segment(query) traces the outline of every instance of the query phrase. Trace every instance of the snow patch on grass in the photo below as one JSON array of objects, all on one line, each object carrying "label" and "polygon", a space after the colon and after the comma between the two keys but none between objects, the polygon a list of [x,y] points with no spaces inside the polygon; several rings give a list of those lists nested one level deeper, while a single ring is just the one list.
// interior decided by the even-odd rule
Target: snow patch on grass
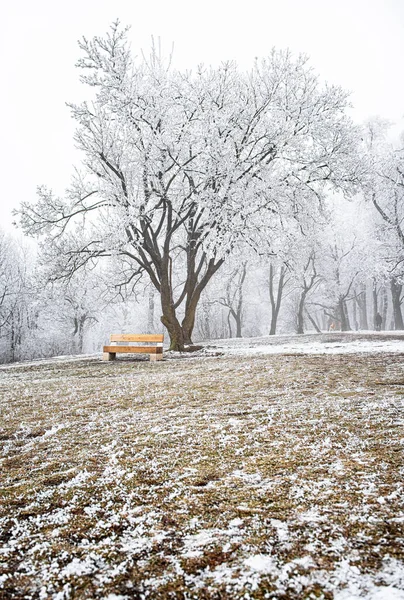
[{"label": "snow patch on grass", "polygon": [[0,406],[3,417],[0,433],[3,446],[1,458],[2,505],[0,514],[1,560],[0,586],[5,597],[68,599],[73,597],[116,598],[202,598],[299,600],[303,598],[382,600],[388,598],[403,600],[404,581],[403,530],[404,519],[403,482],[404,365],[398,353],[392,351],[369,354],[251,354],[166,360],[156,366],[144,361],[104,363],[93,360],[52,361],[0,369]]}]

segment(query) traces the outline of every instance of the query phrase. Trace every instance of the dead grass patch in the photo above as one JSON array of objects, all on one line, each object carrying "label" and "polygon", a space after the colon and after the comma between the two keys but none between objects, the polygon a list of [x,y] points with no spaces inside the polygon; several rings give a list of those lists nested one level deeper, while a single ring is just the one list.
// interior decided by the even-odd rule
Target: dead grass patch
[{"label": "dead grass patch", "polygon": [[399,355],[289,356],[189,358],[158,363],[119,361],[106,365],[98,360],[0,368],[2,474],[1,511],[3,572],[0,576],[0,598],[37,598],[41,589],[42,598],[107,598],[110,592],[127,598],[276,599],[332,598],[334,591],[350,585],[369,586],[391,585],[404,559],[403,502],[403,399],[399,387],[404,380],[404,363]]}]

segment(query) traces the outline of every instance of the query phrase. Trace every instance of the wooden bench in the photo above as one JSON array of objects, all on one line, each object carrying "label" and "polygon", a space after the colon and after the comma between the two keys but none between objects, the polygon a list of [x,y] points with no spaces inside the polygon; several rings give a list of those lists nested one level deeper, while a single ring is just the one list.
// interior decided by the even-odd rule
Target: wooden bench
[{"label": "wooden bench", "polygon": [[[163,356],[163,346],[164,334],[112,334],[110,337],[110,345],[103,347],[103,360],[114,360],[116,357],[116,353],[141,353],[150,355],[150,360],[153,361],[162,360]],[[147,345],[128,345],[133,342],[142,343]],[[126,345],[119,345],[123,343]]]}]

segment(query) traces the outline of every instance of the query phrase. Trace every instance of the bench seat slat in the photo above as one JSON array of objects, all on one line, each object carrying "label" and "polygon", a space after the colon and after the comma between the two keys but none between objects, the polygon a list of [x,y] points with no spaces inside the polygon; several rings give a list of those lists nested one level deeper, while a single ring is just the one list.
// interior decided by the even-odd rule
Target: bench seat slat
[{"label": "bench seat slat", "polygon": [[163,343],[164,338],[164,334],[113,334],[109,337],[111,342],[146,342]]},{"label": "bench seat slat", "polygon": [[124,346],[112,345],[110,346],[103,346],[103,353],[136,353],[157,354],[163,354],[163,348],[154,346]]}]

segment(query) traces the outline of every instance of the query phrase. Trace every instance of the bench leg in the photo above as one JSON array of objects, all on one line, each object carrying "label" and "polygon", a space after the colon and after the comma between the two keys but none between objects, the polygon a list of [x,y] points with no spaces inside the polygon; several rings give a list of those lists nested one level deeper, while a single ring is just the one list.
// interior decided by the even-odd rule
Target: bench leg
[{"label": "bench leg", "polygon": [[150,361],[158,361],[163,359],[163,355],[161,354],[150,354]]},{"label": "bench leg", "polygon": [[105,352],[107,353],[103,353],[103,355],[102,360],[111,361],[111,360],[115,360],[116,356],[116,353],[111,353]]}]

